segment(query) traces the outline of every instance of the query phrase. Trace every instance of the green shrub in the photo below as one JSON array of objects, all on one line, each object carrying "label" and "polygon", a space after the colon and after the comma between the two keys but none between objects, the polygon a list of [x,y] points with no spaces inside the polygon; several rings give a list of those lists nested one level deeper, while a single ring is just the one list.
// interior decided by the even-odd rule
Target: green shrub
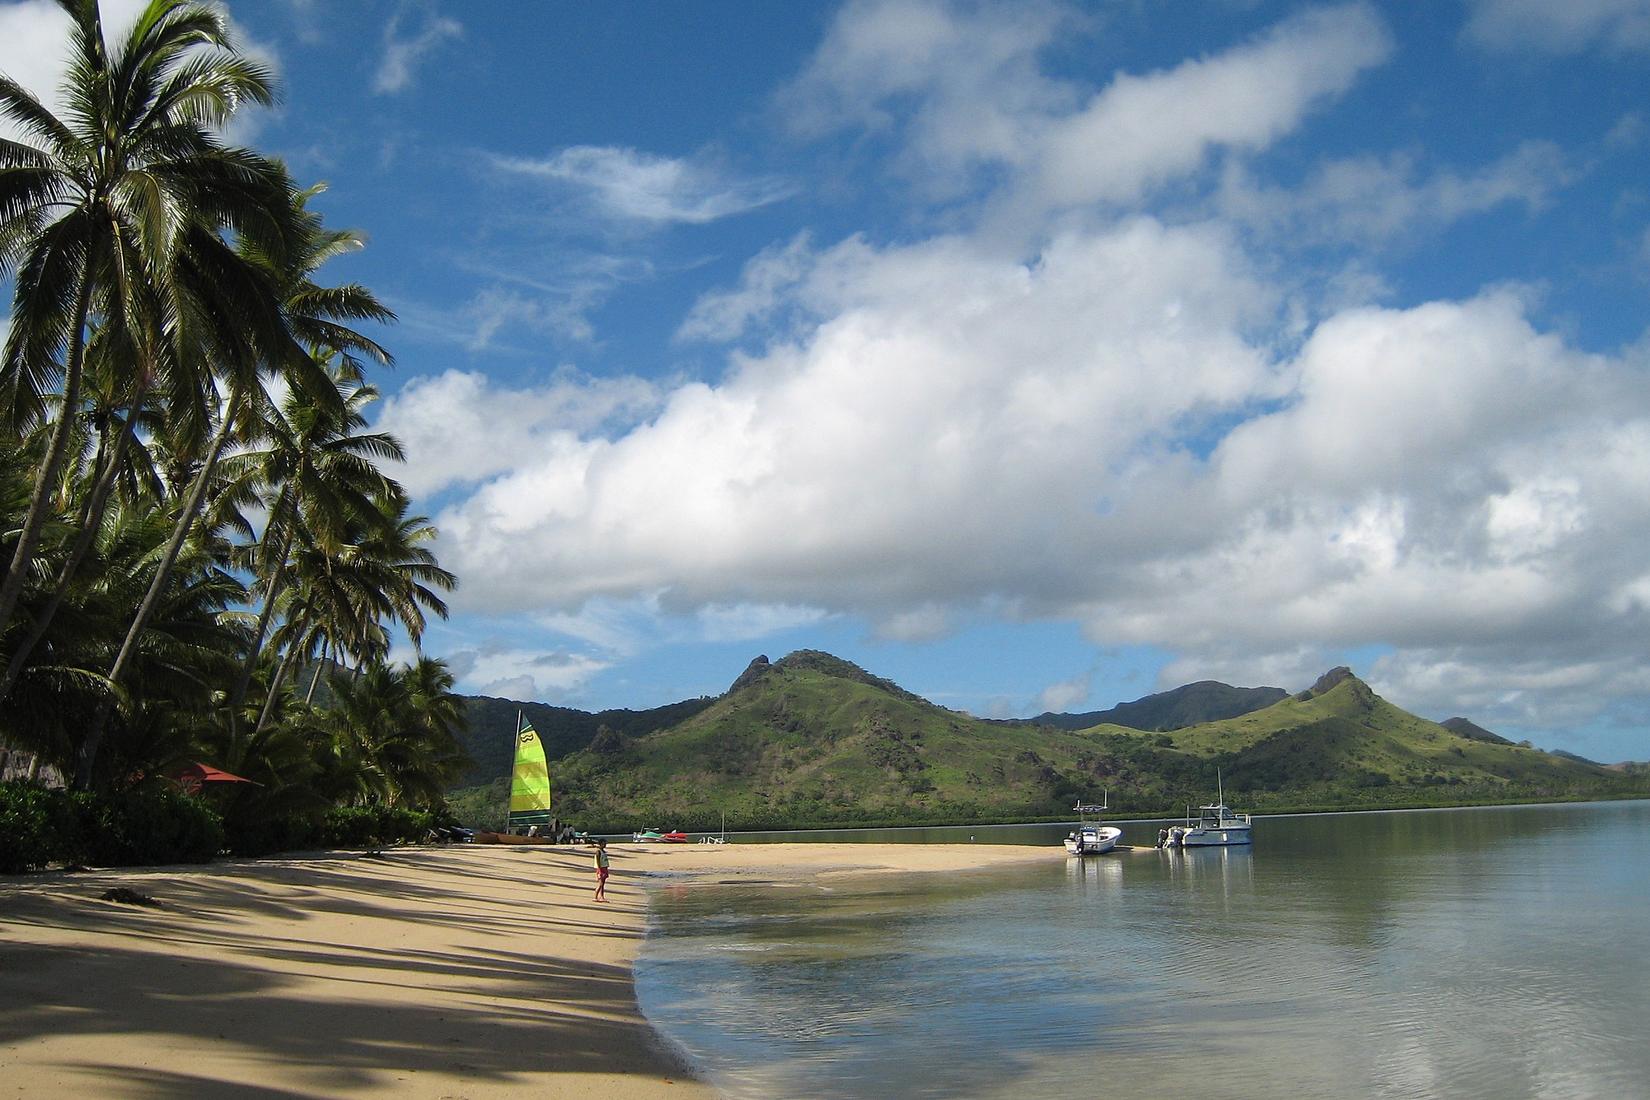
[{"label": "green shrub", "polygon": [[66,791],[47,789],[21,780],[0,784],[0,873],[11,874],[42,868],[53,862],[65,862],[65,838],[71,831],[72,816]]},{"label": "green shrub", "polygon": [[441,817],[430,812],[375,805],[360,807],[338,807],[328,811],[320,826],[317,839],[323,846],[355,848],[424,840],[437,824],[445,823]]},{"label": "green shrub", "polygon": [[166,787],[107,792],[74,792],[47,789],[24,782],[0,784],[0,872],[15,873],[57,863],[120,866],[208,862],[222,847],[224,835],[220,817],[202,801]]}]

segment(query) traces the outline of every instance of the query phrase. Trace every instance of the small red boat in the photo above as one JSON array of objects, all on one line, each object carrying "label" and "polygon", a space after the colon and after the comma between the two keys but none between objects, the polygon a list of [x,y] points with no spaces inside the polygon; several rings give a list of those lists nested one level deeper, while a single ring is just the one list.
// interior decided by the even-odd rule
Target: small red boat
[{"label": "small red boat", "polygon": [[660,835],[660,841],[668,843],[687,843],[689,839],[687,834],[679,831],[673,831]]}]

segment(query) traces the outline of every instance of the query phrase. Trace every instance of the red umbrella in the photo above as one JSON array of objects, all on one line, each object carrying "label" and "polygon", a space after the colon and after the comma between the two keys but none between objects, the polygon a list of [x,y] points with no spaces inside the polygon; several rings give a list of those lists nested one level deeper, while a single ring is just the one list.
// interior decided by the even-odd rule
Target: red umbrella
[{"label": "red umbrella", "polygon": [[254,781],[202,763],[197,762],[185,765],[174,778],[187,793],[198,793],[206,783],[256,783]]}]

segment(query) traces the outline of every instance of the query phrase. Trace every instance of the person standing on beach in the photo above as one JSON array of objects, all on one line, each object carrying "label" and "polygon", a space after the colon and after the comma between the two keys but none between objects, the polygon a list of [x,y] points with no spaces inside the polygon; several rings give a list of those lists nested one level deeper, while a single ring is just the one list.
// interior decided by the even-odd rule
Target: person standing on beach
[{"label": "person standing on beach", "polygon": [[605,840],[597,840],[595,844],[594,867],[597,877],[594,898],[598,902],[606,902],[605,885],[610,873],[609,866],[609,859],[606,849]]}]

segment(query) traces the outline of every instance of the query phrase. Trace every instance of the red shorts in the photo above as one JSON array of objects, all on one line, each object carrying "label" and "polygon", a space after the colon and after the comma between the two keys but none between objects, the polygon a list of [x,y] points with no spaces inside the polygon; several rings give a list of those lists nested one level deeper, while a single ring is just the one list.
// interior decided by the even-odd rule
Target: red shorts
[{"label": "red shorts", "polygon": [[597,876],[598,884],[603,883],[608,879],[610,872],[608,868],[598,868],[596,872]]}]

